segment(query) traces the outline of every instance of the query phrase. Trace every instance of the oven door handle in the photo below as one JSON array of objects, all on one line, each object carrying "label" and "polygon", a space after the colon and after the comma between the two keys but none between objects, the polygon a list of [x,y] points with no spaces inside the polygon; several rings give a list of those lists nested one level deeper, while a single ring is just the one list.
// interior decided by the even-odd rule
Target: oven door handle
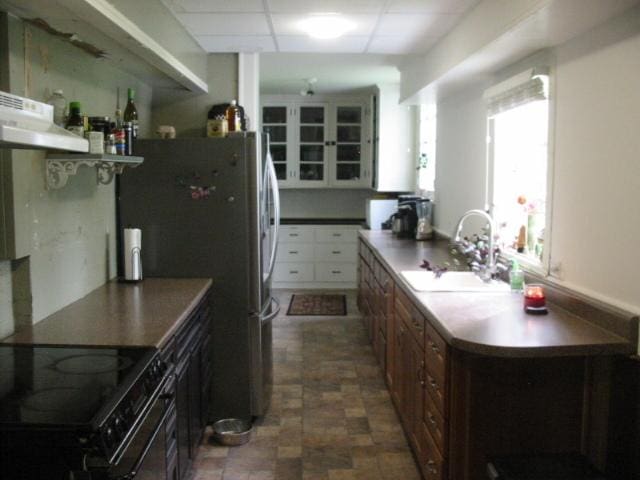
[{"label": "oven door handle", "polygon": [[[168,418],[172,413],[172,408],[166,408],[158,424],[149,438],[142,451],[136,460],[135,463],[131,469],[127,474],[116,477],[111,477],[111,480],[130,480],[135,479],[148,453],[160,432],[165,428],[165,425]],[[158,400],[162,401],[163,394],[161,395]]]}]

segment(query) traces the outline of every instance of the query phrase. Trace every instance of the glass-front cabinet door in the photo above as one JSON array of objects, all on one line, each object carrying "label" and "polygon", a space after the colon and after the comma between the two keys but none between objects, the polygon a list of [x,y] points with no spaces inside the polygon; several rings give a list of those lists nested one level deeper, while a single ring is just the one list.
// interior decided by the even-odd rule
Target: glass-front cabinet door
[{"label": "glass-front cabinet door", "polygon": [[368,182],[369,175],[368,164],[365,160],[364,121],[364,106],[360,104],[345,105],[337,104],[333,113],[334,127],[332,143],[332,147],[335,151],[335,160],[332,164],[332,184],[343,186],[365,186]]},{"label": "glass-front cabinet door", "polygon": [[264,132],[269,134],[270,142],[270,150],[277,176],[280,185],[284,185],[294,180],[293,171],[293,154],[291,147],[293,129],[291,125],[291,107],[287,105],[269,105],[262,108],[262,127]]},{"label": "glass-front cabinet door", "polygon": [[326,185],[327,181],[327,106],[322,104],[314,104],[312,105],[299,105],[298,110],[298,183],[301,187],[306,186],[319,186]]}]

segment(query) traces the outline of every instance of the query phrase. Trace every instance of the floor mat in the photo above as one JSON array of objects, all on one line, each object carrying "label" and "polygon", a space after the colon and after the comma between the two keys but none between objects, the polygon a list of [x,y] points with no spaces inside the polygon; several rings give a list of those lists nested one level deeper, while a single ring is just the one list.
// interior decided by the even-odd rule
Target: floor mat
[{"label": "floor mat", "polygon": [[287,315],[292,316],[343,316],[347,314],[346,301],[346,296],[342,294],[294,294],[288,307]]}]

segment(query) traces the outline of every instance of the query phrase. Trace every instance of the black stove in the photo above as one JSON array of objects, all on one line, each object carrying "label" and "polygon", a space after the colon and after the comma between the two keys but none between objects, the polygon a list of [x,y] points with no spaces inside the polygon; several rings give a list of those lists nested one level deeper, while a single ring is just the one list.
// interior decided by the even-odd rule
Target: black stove
[{"label": "black stove", "polygon": [[56,444],[62,444],[69,452],[103,458],[107,462],[116,461],[123,452],[165,379],[167,367],[160,358],[156,349],[148,347],[127,347],[123,348],[33,345],[23,346],[0,344],[0,437],[9,443],[24,442],[35,445],[43,439]]}]

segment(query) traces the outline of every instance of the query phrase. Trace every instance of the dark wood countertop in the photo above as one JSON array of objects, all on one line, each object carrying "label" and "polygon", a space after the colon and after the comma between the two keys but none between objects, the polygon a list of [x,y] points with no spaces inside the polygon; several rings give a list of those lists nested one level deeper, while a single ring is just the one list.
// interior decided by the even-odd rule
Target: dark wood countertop
[{"label": "dark wood countertop", "polygon": [[[397,284],[414,302],[447,342],[454,348],[476,354],[504,357],[539,357],[589,355],[633,354],[636,348],[637,328],[629,329],[635,333],[635,338],[624,338],[605,329],[583,316],[579,316],[553,303],[547,302],[549,313],[545,315],[528,315],[523,310],[522,294],[513,292],[499,293],[455,293],[418,292],[412,289],[399,273],[404,270],[418,270],[423,259],[427,259],[433,264],[440,264],[451,259],[446,241],[419,242],[395,238],[390,232],[362,230],[359,234],[393,277]],[[637,323],[637,319],[630,317],[627,321]]]},{"label": "dark wood countertop", "polygon": [[30,327],[22,329],[4,340],[3,343],[26,344],[102,346],[147,346],[160,347],[167,341],[205,294],[213,282],[209,279],[181,278],[147,278],[139,283],[122,283],[112,281],[94,290],[84,297]]}]

